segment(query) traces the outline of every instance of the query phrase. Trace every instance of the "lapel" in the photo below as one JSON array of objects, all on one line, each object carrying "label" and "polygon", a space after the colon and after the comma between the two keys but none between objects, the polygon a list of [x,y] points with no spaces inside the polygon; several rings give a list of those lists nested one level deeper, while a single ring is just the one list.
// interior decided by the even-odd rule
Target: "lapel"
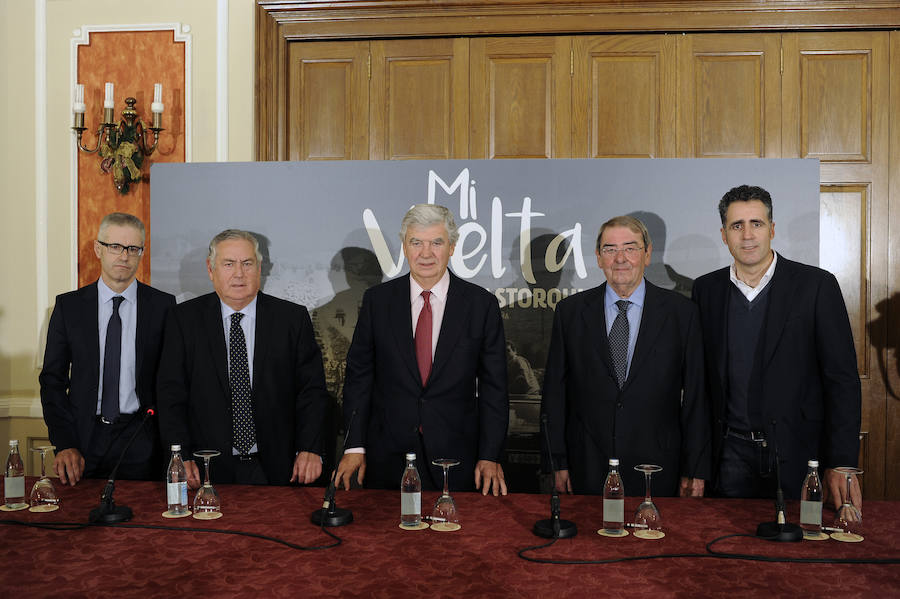
[{"label": "lapel", "polygon": [[95,283],[84,287],[84,292],[81,298],[84,303],[82,308],[83,318],[80,324],[84,327],[85,332],[82,336],[85,341],[87,354],[94,357],[90,362],[92,369],[92,379],[95,385],[99,385],[100,371],[99,317],[98,314],[98,289],[96,281]]},{"label": "lapel", "polygon": [[648,281],[644,280],[646,291],[634,352],[626,381],[623,387],[623,391],[628,387],[652,349],[667,317],[667,312],[664,308],[666,299],[659,289]]},{"label": "lapel", "polygon": [[463,331],[469,304],[465,300],[466,290],[460,279],[450,272],[450,282],[433,363],[429,381],[434,381],[444,366],[448,363]]},{"label": "lapel", "polygon": [[392,294],[388,299],[389,321],[400,357],[400,361],[407,365],[411,376],[421,385],[422,383],[417,364],[413,335],[410,296],[409,273],[393,285]]},{"label": "lapel", "polygon": [[715,284],[710,287],[710,301],[703,307],[710,312],[706,320],[715,327],[713,350],[716,354],[716,365],[719,384],[722,389],[727,389],[728,323],[728,314],[733,284],[730,279],[730,266],[719,271],[714,280]]},{"label": "lapel", "polygon": [[590,344],[592,350],[604,365],[608,373],[615,381],[615,372],[610,352],[605,314],[605,296],[607,283],[604,282],[600,287],[585,292],[585,301],[582,313],[585,329],[584,339]]},{"label": "lapel", "polygon": [[260,374],[262,367],[266,362],[268,351],[270,345],[267,341],[274,338],[274,328],[276,324],[270,309],[269,298],[261,292],[258,292],[257,297],[253,368],[253,379],[251,382],[251,394],[258,388],[256,382]]},{"label": "lapel", "polygon": [[[150,308],[149,303],[149,295],[145,285],[138,281],[137,284],[136,329],[135,346],[135,382],[138,387],[141,380],[141,373],[145,348]],[[140,390],[138,390],[138,395],[139,401],[141,396]]]},{"label": "lapel", "polygon": [[214,292],[207,295],[203,311],[203,320],[204,336],[208,341],[210,353],[218,379],[225,394],[230,397],[230,386],[228,380],[226,343],[222,318],[221,305],[218,295]]},{"label": "lapel", "polygon": [[780,255],[773,276],[770,282],[768,305],[764,336],[765,343],[761,366],[764,373],[772,358],[783,333],[785,323],[792,304],[791,299],[796,294],[796,277],[792,276],[791,262]]}]

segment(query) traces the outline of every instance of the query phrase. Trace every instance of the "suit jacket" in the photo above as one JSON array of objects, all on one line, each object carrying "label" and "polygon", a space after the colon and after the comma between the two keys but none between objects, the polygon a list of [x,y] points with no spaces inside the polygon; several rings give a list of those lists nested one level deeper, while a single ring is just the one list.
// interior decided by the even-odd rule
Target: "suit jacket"
[{"label": "suit jacket", "polygon": [[[87,456],[96,419],[100,378],[100,354],[98,312],[98,290],[96,282],[77,290],[59,295],[50,319],[42,372],[40,378],[42,407],[50,438],[57,451],[74,447]],[[174,296],[138,282],[135,366],[136,392],[142,409],[156,405],[156,377],[160,354],[166,312],[175,304]]]},{"label": "suit jacket", "polygon": [[[289,484],[297,451],[306,451],[322,454],[324,419],[328,404],[321,353],[315,341],[311,321],[306,307],[259,292],[257,307],[251,395],[259,458],[270,484]],[[219,297],[215,292],[179,304],[171,312],[166,324],[166,338],[158,378],[160,429],[164,447],[181,443],[184,459],[192,459],[194,450],[216,449],[225,457],[215,460],[211,469],[213,481],[226,483],[234,481],[232,425],[233,417],[226,344]]]},{"label": "suit jacket", "polygon": [[[781,462],[781,482],[785,496],[798,497],[809,459],[818,459],[823,467],[857,464],[861,418],[861,392],[855,350],[846,307],[835,276],[821,269],[791,261],[780,255],[770,283],[768,313],[759,338],[763,348],[759,399],[767,438],[775,438]],[[717,466],[726,424],[728,337],[727,324],[732,285],[727,267],[697,278],[693,290],[694,301],[699,305],[706,353],[707,382],[714,418],[714,457]]]},{"label": "suit jacket", "polygon": [[620,469],[627,495],[638,495],[644,492],[643,474],[634,471],[633,466],[643,463],[659,464],[664,469],[653,476],[653,494],[676,495],[680,476],[708,479],[710,470],[709,417],[704,388],[703,354],[697,309],[686,297],[646,282],[646,295],[633,358],[623,388],[619,391],[609,346],[604,303],[606,284],[568,297],[557,304],[545,375],[541,410],[550,429],[550,442],[556,470],[568,469],[573,490],[578,493],[602,493],[610,458],[620,458]]},{"label": "suit jacket", "polygon": [[461,463],[450,471],[451,486],[456,489],[474,489],[474,466],[478,460],[501,461],[508,422],[507,376],[504,334],[498,300],[484,289],[461,279],[451,273],[446,305],[428,383],[423,385],[416,361],[412,324],[409,275],[372,287],[366,291],[348,355],[343,400],[345,423],[349,424],[348,447],[366,447],[366,486],[398,488],[405,463],[403,453],[420,449],[419,430],[426,454],[418,456],[418,468],[423,479],[428,477],[427,468],[431,468],[431,477],[438,485],[442,479],[441,470],[429,463],[434,458],[457,458]]}]

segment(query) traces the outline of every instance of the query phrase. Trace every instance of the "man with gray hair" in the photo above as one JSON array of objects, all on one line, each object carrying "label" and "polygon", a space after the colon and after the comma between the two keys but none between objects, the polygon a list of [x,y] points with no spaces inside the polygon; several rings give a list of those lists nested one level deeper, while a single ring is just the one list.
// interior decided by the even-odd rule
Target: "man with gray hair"
[{"label": "man with gray hair", "polygon": [[310,317],[305,307],[260,292],[261,255],[257,238],[247,231],[228,229],[215,236],[208,247],[207,270],[215,292],[184,302],[173,309],[166,323],[166,335],[158,382],[161,437],[166,446],[180,444],[186,460],[189,486],[196,488],[200,485],[200,471],[192,458],[194,450],[213,449],[222,452],[211,472],[213,480],[220,483],[265,484],[311,483],[321,475],[324,421],[328,403],[320,350],[316,344]]},{"label": "man with gray hair", "polygon": [[430,462],[438,458],[459,459],[460,466],[449,471],[450,487],[456,490],[480,489],[484,495],[508,493],[500,461],[506,436],[508,409],[505,339],[498,302],[492,294],[451,274],[447,267],[459,235],[451,212],[441,205],[421,204],[412,207],[403,218],[400,236],[411,273],[368,289],[364,296],[347,361],[343,404],[348,448],[337,469],[337,482],[349,490],[354,472],[359,483],[378,488],[398,488],[408,452],[416,452],[424,488],[439,489],[443,483],[441,470]]},{"label": "man with gray hair", "polygon": [[155,420],[140,430],[130,448],[126,448],[127,441],[141,425],[143,414],[155,405],[156,378],[166,312],[175,302],[175,297],[137,281],[136,276],[144,250],[145,230],[143,223],[133,215],[119,212],[106,215],[101,222],[93,248],[102,269],[98,280],[75,291],[58,295],[50,321],[40,383],[43,412],[51,443],[57,448],[53,468],[62,483],[74,485],[83,477],[107,477],[121,456],[118,478],[155,479],[162,475],[157,426]]},{"label": "man with gray hair", "polygon": [[568,297],[557,304],[545,375],[541,410],[549,426],[555,468],[555,487],[562,492],[602,494],[609,458],[619,458],[621,474],[627,494],[640,494],[644,485],[643,476],[633,468],[640,464],[653,464],[663,467],[653,478],[654,495],[702,496],[710,471],[709,413],[704,388],[704,366],[699,313],[695,304],[680,294],[657,287],[644,279],[644,270],[650,263],[653,247],[644,223],[631,216],[617,216],[602,225],[597,237],[596,258],[607,279],[603,285]]}]

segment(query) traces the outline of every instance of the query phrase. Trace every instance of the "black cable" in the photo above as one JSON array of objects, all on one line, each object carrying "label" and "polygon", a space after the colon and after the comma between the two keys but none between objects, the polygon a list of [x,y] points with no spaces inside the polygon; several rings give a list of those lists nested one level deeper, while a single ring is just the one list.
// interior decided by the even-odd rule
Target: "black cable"
[{"label": "black cable", "polygon": [[15,520],[3,519],[0,524],[17,525],[42,529],[63,531],[72,530],[81,530],[91,527],[126,528],[157,530],[166,530],[186,532],[214,533],[250,537],[283,545],[296,550],[311,551],[333,548],[341,544],[343,540],[322,526],[322,531],[337,541],[326,545],[311,546],[309,547],[300,545],[275,537],[243,531],[209,528],[179,527],[170,526],[126,523],[105,523],[101,522],[87,523],[65,522],[48,522],[44,523]]}]

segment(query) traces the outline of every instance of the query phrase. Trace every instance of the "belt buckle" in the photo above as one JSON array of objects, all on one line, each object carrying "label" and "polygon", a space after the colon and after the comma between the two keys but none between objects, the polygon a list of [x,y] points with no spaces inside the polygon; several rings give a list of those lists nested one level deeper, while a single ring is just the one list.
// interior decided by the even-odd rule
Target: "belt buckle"
[{"label": "belt buckle", "polygon": [[752,441],[761,444],[762,447],[767,447],[767,442],[764,435],[762,433],[754,431],[750,431],[750,437]]},{"label": "belt buckle", "polygon": [[100,421],[101,423],[106,425],[110,425],[114,424],[114,421],[109,420],[104,416],[100,415]]}]

